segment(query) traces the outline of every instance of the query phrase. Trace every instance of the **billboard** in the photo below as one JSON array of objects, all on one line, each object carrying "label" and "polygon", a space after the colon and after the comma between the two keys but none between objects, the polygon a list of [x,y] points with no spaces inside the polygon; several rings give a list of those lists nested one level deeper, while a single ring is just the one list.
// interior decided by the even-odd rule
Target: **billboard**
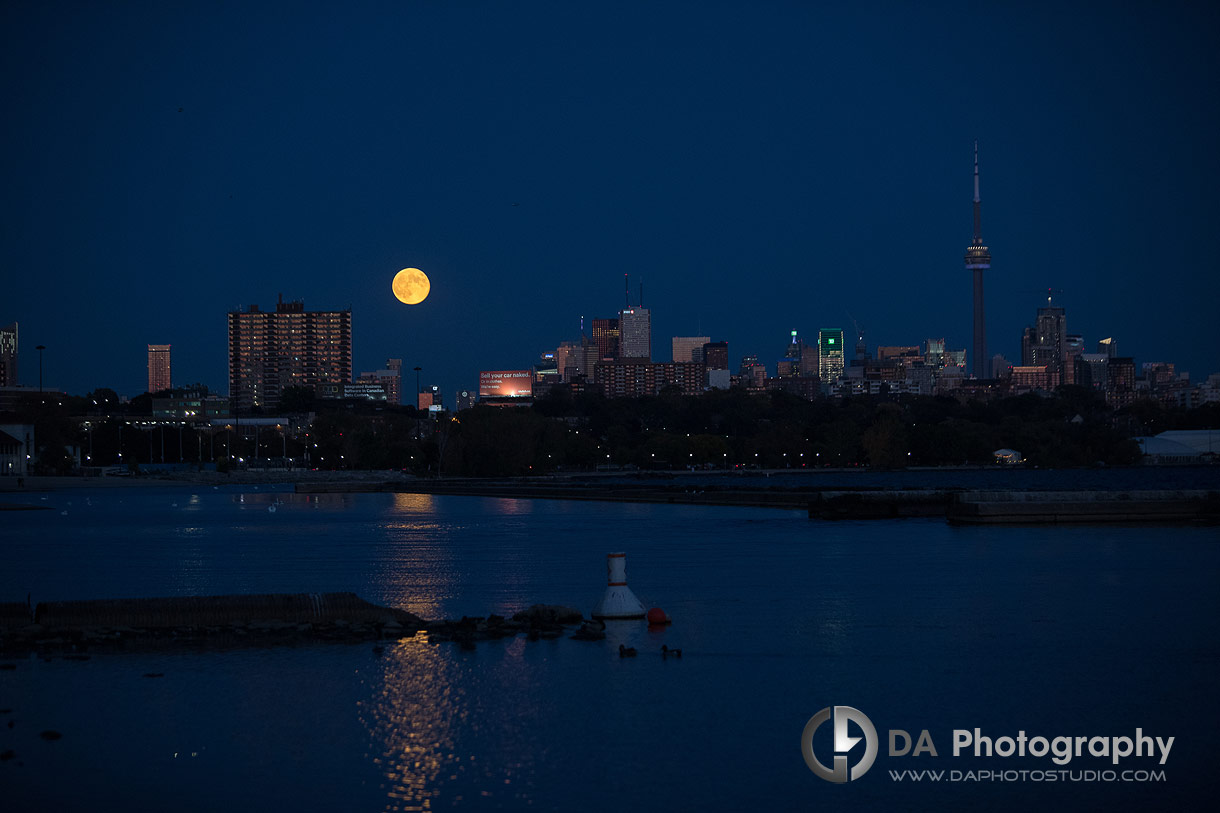
[{"label": "billboard", "polygon": [[512,370],[508,371],[481,371],[479,378],[479,398],[502,398],[506,397],[527,398],[532,397],[532,373],[528,370]]}]

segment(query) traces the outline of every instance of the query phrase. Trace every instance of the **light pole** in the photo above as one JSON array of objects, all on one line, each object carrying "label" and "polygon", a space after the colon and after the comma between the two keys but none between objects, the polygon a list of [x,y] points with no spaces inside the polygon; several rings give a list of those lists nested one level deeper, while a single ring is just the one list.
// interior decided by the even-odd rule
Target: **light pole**
[{"label": "light pole", "polygon": [[417,443],[420,439],[421,427],[418,413],[419,409],[420,379],[420,373],[423,367],[415,366],[414,370],[416,373],[416,397],[415,401],[417,432]]},{"label": "light pole", "polygon": [[[42,351],[46,349],[44,345],[36,345],[39,355],[39,417],[41,417],[45,402],[43,396],[43,355]],[[35,423],[33,432],[34,440],[34,455],[40,460],[38,451],[37,434],[37,423]]]},{"label": "light pole", "polygon": [[42,402],[43,390],[43,351],[47,348],[43,345],[37,345],[35,349],[39,352],[39,385],[40,403]]}]

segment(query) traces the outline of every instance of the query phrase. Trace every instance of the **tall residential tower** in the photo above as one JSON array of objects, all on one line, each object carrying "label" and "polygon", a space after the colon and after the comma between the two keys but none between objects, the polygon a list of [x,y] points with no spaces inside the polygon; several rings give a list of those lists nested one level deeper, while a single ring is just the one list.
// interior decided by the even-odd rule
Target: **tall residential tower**
[{"label": "tall residential tower", "polygon": [[978,148],[976,140],[975,145],[974,168],[973,223],[973,239],[965,254],[965,268],[973,274],[973,337],[971,367],[974,378],[980,379],[987,378],[984,306],[983,271],[990,268],[991,256],[981,237],[981,205],[979,187]]},{"label": "tall residential tower", "polygon": [[148,344],[148,392],[154,394],[172,388],[171,345]]},{"label": "tall residential tower", "polygon": [[0,329],[0,386],[9,387],[19,387],[17,362],[18,360],[18,324],[14,322],[6,327]]},{"label": "tall residential tower", "polygon": [[278,406],[282,391],[289,387],[315,388],[322,383],[350,384],[352,379],[352,352],[351,311],[306,311],[301,301],[284,302],[281,297],[274,312],[262,311],[255,305],[228,313],[229,395],[234,407],[244,413],[255,407],[274,409]]}]

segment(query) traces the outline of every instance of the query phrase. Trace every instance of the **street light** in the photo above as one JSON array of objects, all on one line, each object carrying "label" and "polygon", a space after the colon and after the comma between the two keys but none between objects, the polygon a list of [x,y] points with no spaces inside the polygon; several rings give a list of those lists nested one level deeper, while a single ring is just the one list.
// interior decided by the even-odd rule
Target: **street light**
[{"label": "street light", "polygon": [[39,352],[39,386],[40,400],[43,393],[43,351],[47,348],[43,345],[37,345],[35,349]]},{"label": "street light", "polygon": [[416,404],[415,402],[416,414],[417,442],[420,440],[421,428],[420,422],[418,414],[419,408],[420,381],[420,373],[423,367],[417,366],[413,368],[416,373]]}]

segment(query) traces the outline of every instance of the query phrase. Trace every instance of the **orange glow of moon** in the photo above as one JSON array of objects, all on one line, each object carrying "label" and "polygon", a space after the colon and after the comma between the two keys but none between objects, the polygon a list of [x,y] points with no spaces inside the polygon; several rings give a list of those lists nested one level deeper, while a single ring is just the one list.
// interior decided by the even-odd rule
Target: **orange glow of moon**
[{"label": "orange glow of moon", "polygon": [[396,298],[405,304],[414,305],[423,302],[430,293],[430,279],[418,268],[404,268],[397,273],[392,282],[392,289]]}]

